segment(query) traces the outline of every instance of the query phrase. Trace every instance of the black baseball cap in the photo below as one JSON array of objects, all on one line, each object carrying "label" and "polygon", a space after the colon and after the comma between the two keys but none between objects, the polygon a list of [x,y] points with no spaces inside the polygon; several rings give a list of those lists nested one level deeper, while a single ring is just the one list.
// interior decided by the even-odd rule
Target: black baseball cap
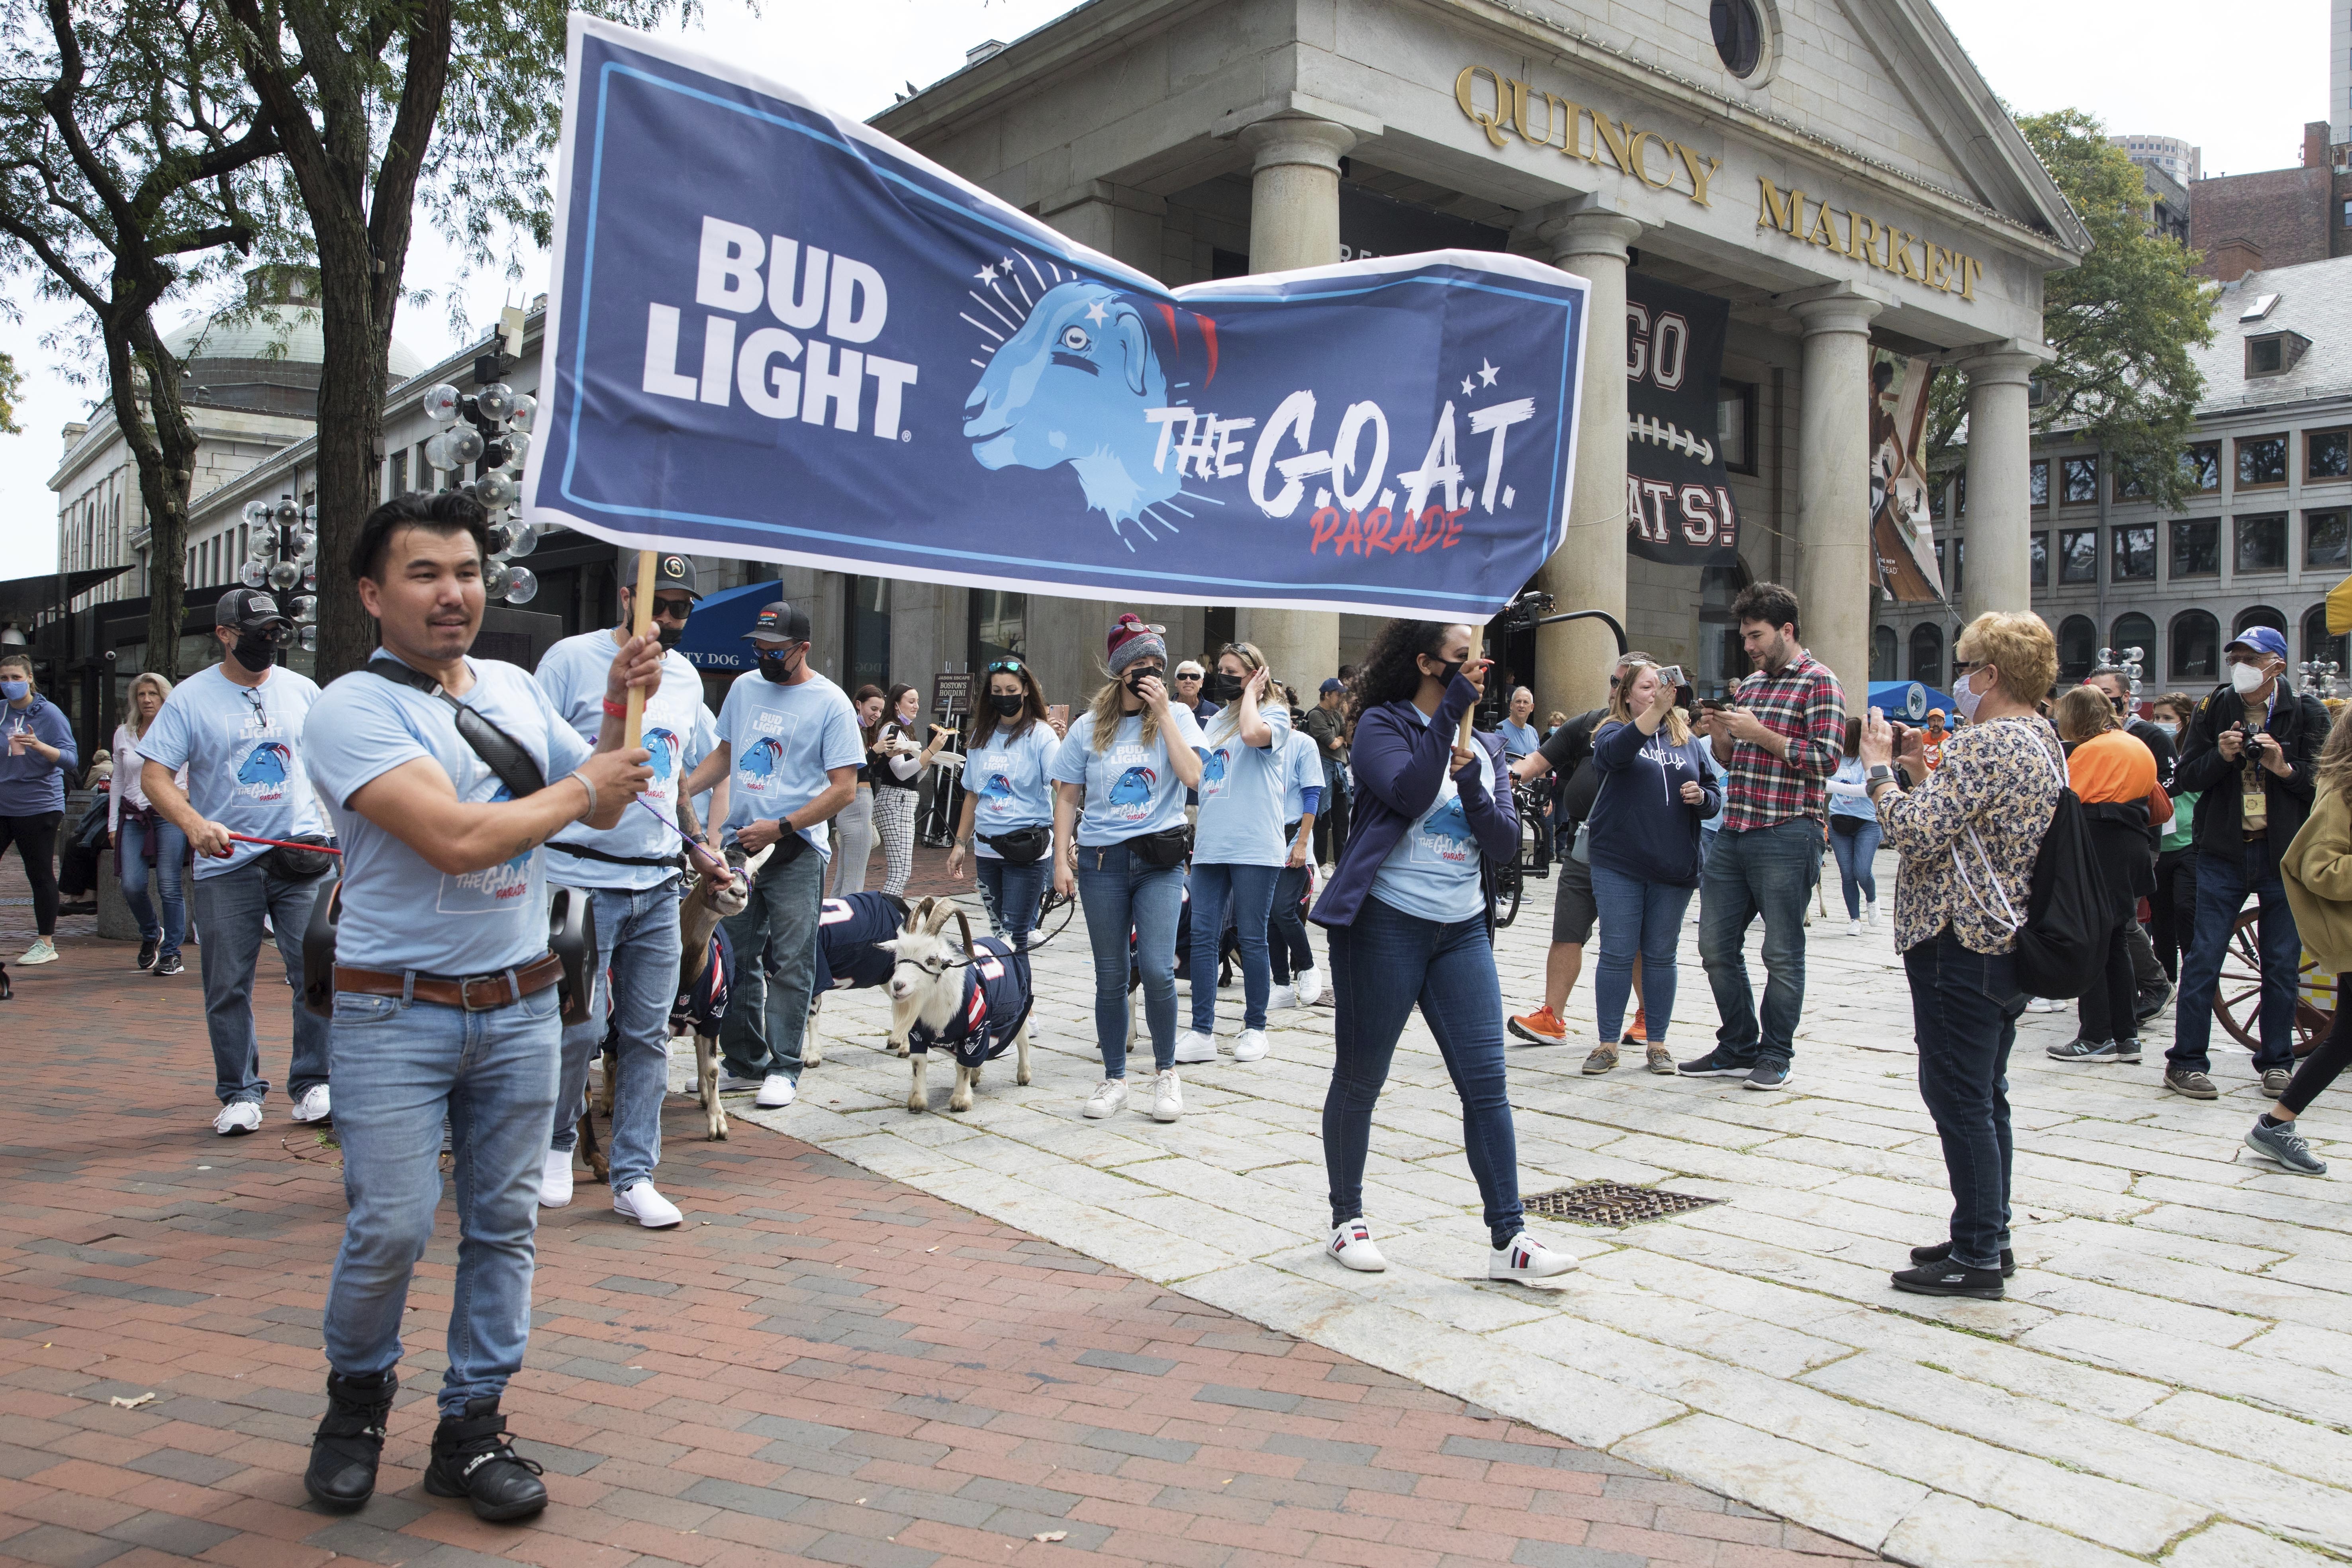
[{"label": "black baseball cap", "polygon": [[[654,556],[653,587],[656,592],[667,588],[682,590],[695,599],[701,598],[695,565],[691,558],[680,553],[662,552]],[[634,589],[641,563],[633,555],[625,564],[622,585]]]},{"label": "black baseball cap", "polygon": [[215,605],[215,624],[243,632],[260,632],[274,622],[290,626],[291,621],[280,606],[275,595],[265,590],[239,587],[224,593]]},{"label": "black baseball cap", "polygon": [[772,643],[809,642],[812,636],[809,618],[805,612],[786,601],[775,601],[762,607],[756,617],[752,627],[740,640]]}]

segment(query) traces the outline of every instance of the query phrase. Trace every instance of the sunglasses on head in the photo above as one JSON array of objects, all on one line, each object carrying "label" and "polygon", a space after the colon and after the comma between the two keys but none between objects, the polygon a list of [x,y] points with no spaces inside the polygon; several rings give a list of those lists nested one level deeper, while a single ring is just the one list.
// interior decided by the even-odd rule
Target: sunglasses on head
[{"label": "sunglasses on head", "polygon": [[986,666],[985,674],[992,675],[1000,673],[1021,674],[1024,668],[1020,659],[1008,658],[992,661]]}]

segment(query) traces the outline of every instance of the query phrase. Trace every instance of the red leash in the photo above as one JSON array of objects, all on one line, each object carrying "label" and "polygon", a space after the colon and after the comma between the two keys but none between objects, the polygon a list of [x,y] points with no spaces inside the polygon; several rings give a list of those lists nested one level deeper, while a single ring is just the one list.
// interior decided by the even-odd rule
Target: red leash
[{"label": "red leash", "polygon": [[[311,851],[340,857],[341,849],[323,845],[306,844],[231,833],[226,836],[233,841]],[[231,852],[226,852],[215,858],[227,858]]]}]

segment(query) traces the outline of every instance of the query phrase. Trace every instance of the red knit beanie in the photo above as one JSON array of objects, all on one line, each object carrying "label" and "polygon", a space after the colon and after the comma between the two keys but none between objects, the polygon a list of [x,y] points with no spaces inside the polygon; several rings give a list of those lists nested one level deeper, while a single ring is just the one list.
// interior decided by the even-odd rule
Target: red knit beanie
[{"label": "red knit beanie", "polygon": [[1145,657],[1157,656],[1165,666],[1167,653],[1162,626],[1145,623],[1136,615],[1129,613],[1120,616],[1111,627],[1108,637],[1107,660],[1109,672],[1116,678],[1129,665]]}]

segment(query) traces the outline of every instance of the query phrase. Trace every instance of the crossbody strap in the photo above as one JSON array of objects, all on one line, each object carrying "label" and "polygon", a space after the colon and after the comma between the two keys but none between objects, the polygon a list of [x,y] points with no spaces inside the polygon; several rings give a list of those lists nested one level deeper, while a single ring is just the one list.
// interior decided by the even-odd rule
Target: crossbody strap
[{"label": "crossbody strap", "polygon": [[450,695],[438,681],[394,658],[383,658],[372,660],[367,667],[371,673],[440,700],[453,710],[458,735],[518,800],[546,788],[544,774],[525,748],[478,710],[467,707]]},{"label": "crossbody strap", "polygon": [[[1987,884],[1999,901],[2011,935],[2021,930],[2023,924],[2000,884],[1987,851],[1972,823],[1968,827],[1969,837],[1983,867]],[[1969,879],[1956,843],[1950,850],[1954,870],[1972,903],[1989,920],[1996,918],[1979,895]],[[2056,773],[2056,765],[2050,757],[2047,749],[2037,743],[2035,750]],[[2065,774],[2058,773],[2058,782],[2062,791],[2066,785]]]}]

